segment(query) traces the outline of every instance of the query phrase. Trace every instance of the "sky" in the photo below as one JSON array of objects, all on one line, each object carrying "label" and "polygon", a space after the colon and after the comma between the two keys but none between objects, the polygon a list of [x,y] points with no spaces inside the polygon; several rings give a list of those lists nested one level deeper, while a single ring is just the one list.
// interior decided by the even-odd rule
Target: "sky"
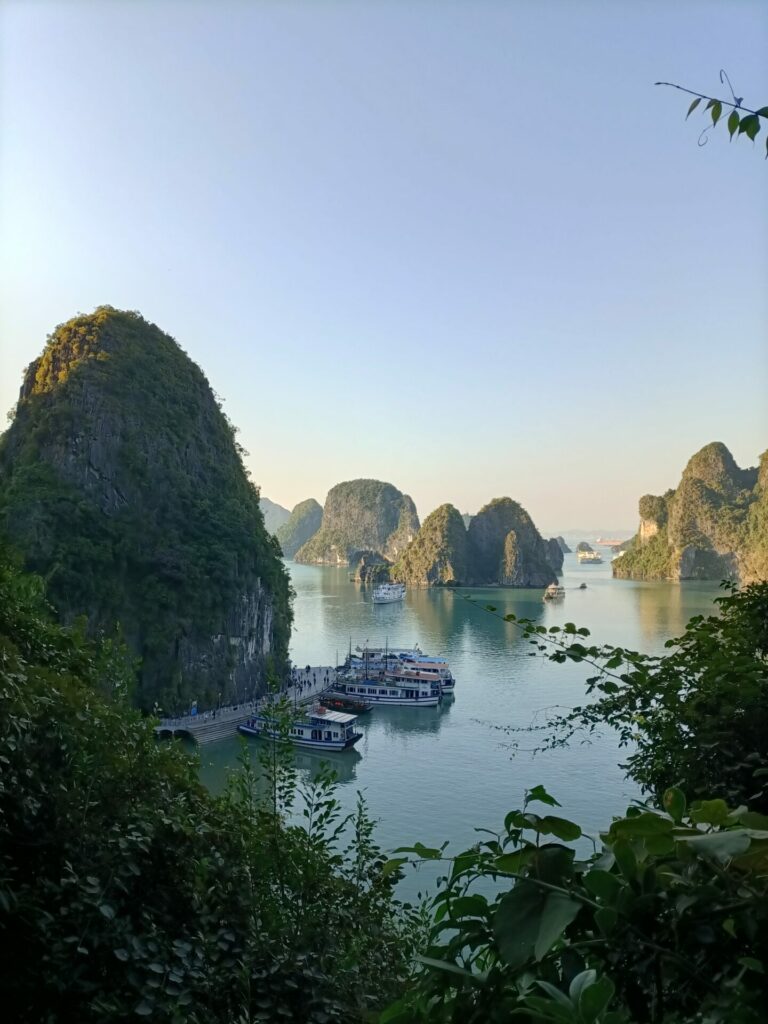
[{"label": "sky", "polygon": [[524,504],[544,532],[591,525],[633,529],[639,495],[674,487],[688,458],[708,441],[723,440],[741,465],[753,465],[768,443],[768,173],[764,134],[730,144],[723,124],[699,147],[704,114],[685,119],[689,96],[653,84],[661,79],[727,98],[718,72],[725,67],[744,105],[768,105],[768,5],[761,2],[431,1],[257,2],[4,0],[0,5],[0,407],[14,404],[23,372],[57,324],[102,304],[137,310],[175,337],[206,374],[240,433],[250,471],[265,496],[288,507],[356,476],[388,480],[413,497],[422,517],[446,500],[471,513],[495,496],[509,495]]}]

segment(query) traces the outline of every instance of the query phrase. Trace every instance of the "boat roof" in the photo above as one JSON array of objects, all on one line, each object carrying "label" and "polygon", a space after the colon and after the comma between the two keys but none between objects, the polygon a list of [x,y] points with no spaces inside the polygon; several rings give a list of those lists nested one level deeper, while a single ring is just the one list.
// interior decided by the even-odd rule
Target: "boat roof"
[{"label": "boat roof", "polygon": [[321,710],[315,708],[308,712],[308,717],[314,720],[334,722],[340,724],[348,724],[352,722],[356,719],[355,715],[347,713],[335,711],[324,708]]}]

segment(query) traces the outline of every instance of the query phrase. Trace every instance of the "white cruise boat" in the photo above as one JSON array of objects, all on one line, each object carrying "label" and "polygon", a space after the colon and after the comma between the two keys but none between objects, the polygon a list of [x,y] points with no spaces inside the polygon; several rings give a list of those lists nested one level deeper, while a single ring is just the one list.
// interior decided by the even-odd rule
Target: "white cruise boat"
[{"label": "white cruise boat", "polygon": [[[356,715],[330,710],[320,704],[306,711],[298,710],[288,733],[288,739],[297,746],[319,750],[334,751],[341,751],[352,748],[362,737],[362,733],[355,730]],[[279,733],[274,715],[266,708],[260,713],[253,716],[244,723],[237,727],[242,734],[271,738],[276,737]]]},{"label": "white cruise boat", "polygon": [[408,673],[386,672],[374,678],[363,676],[357,677],[353,674],[346,677],[338,677],[332,689],[328,691],[329,697],[350,697],[370,703],[373,707],[388,706],[435,707],[442,699],[442,691],[439,681],[431,678],[418,677],[416,673]]},{"label": "white cruise boat", "polygon": [[601,554],[596,551],[577,551],[577,558],[580,565],[585,564],[601,564],[603,561]]},{"label": "white cruise boat", "polygon": [[415,645],[412,649],[357,647],[355,654],[350,653],[345,666],[351,676],[372,679],[386,675],[398,674],[403,670],[415,671],[421,674],[423,678],[439,681],[442,693],[452,693],[455,688],[455,680],[445,659],[425,655],[419,646]]},{"label": "white cruise boat", "polygon": [[561,600],[565,598],[565,589],[560,585],[553,583],[548,586],[544,592],[543,599],[547,601]]},{"label": "white cruise boat", "polygon": [[392,603],[403,600],[405,595],[406,589],[404,584],[400,583],[382,583],[375,587],[373,591],[372,598],[373,603]]}]

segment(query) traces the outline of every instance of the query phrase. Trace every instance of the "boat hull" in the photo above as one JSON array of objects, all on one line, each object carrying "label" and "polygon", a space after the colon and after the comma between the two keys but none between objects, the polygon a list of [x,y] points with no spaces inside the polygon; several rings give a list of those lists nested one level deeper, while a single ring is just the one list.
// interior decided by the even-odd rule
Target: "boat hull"
[{"label": "boat hull", "polygon": [[[366,692],[362,699],[374,707],[381,706],[429,707],[436,707],[440,702],[442,695],[433,695],[416,698],[410,698],[398,696],[380,695]],[[333,698],[346,696],[343,692],[330,691],[329,696]]]}]

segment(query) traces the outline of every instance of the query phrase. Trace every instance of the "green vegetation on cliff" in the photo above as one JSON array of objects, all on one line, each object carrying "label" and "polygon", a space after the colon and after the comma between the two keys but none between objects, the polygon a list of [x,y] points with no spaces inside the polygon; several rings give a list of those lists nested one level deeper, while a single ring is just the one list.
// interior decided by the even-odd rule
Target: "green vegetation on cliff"
[{"label": "green vegetation on cliff", "polygon": [[677,489],[660,496],[646,495],[639,500],[640,528],[635,543],[613,566],[614,576],[651,579],[707,579],[740,578],[746,582],[764,578],[768,573],[768,493],[765,476],[752,469],[740,470],[726,446],[716,442],[706,446],[689,460]]},{"label": "green vegetation on cliff", "polygon": [[468,578],[467,551],[467,535],[463,517],[452,504],[443,504],[428,516],[415,538],[392,569],[392,578],[419,587],[460,584]]},{"label": "green vegetation on cliff", "polygon": [[0,440],[0,527],[21,555],[27,568],[45,577],[50,598],[66,622],[85,615],[90,633],[118,628],[139,661],[137,699],[143,707],[183,708],[193,699],[209,704],[263,687],[268,657],[279,665],[286,656],[290,629],[289,584],[277,543],[265,530],[257,492],[243,468],[234,429],[221,410],[203,373],[170,337],[136,313],[103,307],[57,327],[41,356],[27,370],[12,424]]},{"label": "green vegetation on cliff", "polygon": [[322,524],[316,534],[297,551],[295,560],[307,564],[314,563],[348,565],[358,551],[377,552],[389,561],[395,561],[417,534],[419,523],[414,503],[409,496],[403,494],[391,484],[369,479],[361,479],[337,484],[328,494],[323,511]]},{"label": "green vegetation on cliff", "polygon": [[468,532],[469,584],[474,585],[496,584],[521,587],[544,587],[556,581],[556,575],[551,563],[552,555],[526,510],[517,502],[505,497],[492,500],[473,517]]},{"label": "green vegetation on cliff", "polygon": [[276,536],[285,557],[292,559],[300,548],[315,535],[321,526],[323,510],[321,505],[314,499],[310,498],[296,505],[293,509],[288,520],[282,524],[276,532]]}]

